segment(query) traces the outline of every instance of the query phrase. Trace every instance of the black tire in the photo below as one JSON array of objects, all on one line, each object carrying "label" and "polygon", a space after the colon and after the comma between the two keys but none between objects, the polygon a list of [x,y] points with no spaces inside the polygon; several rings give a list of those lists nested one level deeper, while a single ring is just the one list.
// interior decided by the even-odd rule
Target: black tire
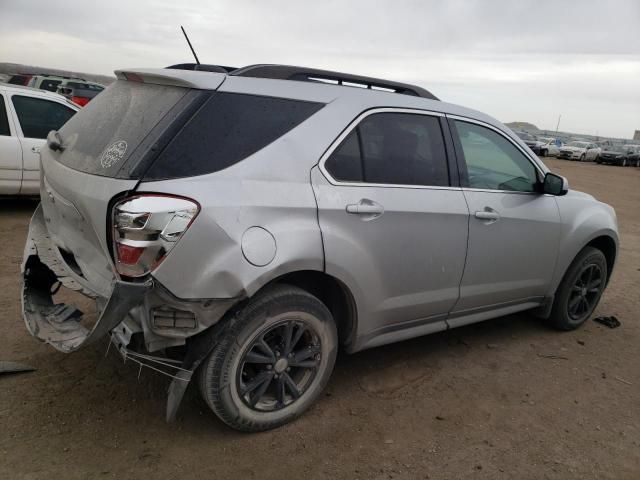
[{"label": "black tire", "polygon": [[[251,432],[273,429],[297,418],[314,403],[326,385],[333,370],[338,346],[337,329],[331,313],[319,299],[302,289],[287,285],[276,285],[259,294],[231,318],[219,343],[200,367],[198,375],[200,391],[207,404],[224,423],[237,430]],[[300,358],[295,362],[317,365],[301,367],[294,366],[294,358]],[[292,347],[284,345],[287,334],[289,339],[288,344],[295,343]],[[289,382],[294,381],[293,388]]]},{"label": "black tire", "polygon": [[625,158],[621,161],[620,165],[623,167],[626,167],[627,165],[627,158]]},{"label": "black tire", "polygon": [[541,152],[541,156],[543,157],[547,157],[547,150],[542,150]]},{"label": "black tire", "polygon": [[[608,277],[608,273],[606,259],[602,251],[593,247],[585,247],[577,256],[568,269],[556,292],[549,321],[552,326],[558,329],[567,331],[576,329],[584,323],[594,311],[603,293]],[[580,310],[575,310],[577,297],[584,297],[584,301],[579,299]],[[599,282],[595,287],[596,279],[595,272],[599,272]],[[592,276],[588,277],[591,270]],[[579,287],[582,291],[578,292]],[[582,283],[582,287],[578,286]]]},{"label": "black tire", "polygon": [[582,154],[579,160],[580,162],[584,162],[586,158],[585,154]]}]

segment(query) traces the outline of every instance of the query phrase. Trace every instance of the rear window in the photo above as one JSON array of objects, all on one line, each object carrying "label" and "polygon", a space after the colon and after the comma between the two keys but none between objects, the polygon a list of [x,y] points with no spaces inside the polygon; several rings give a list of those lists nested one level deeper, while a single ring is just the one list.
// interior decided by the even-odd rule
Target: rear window
[{"label": "rear window", "polygon": [[288,99],[242,94],[220,92],[213,95],[190,120],[159,156],[145,175],[145,180],[157,180],[199,175],[216,172],[237,163],[265,147],[301,123],[320,109],[325,104]]},{"label": "rear window", "polygon": [[183,88],[123,81],[116,81],[88,104],[62,127],[59,133],[66,148],[60,156],[59,161],[70,168],[92,174],[114,177],[130,177],[129,173],[142,159],[147,150],[151,147],[146,140],[157,125],[175,108],[180,108],[190,90]]}]

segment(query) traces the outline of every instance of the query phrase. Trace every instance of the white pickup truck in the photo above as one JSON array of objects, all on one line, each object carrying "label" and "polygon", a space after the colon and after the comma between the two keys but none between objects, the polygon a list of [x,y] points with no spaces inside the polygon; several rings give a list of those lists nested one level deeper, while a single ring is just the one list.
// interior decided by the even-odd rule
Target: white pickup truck
[{"label": "white pickup truck", "polygon": [[57,130],[81,108],[60,95],[42,90],[5,84],[0,84],[0,195],[39,195],[40,149],[45,145],[47,133],[52,130]]}]

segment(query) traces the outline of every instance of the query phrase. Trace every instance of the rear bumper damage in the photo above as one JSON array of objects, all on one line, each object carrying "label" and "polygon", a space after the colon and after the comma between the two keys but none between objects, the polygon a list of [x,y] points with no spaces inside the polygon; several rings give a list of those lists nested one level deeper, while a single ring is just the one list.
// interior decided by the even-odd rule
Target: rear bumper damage
[{"label": "rear bumper damage", "polygon": [[[39,205],[32,218],[25,247],[22,268],[23,281],[22,296],[22,313],[28,331],[35,337],[62,352],[71,353],[108,335],[123,357],[172,377],[167,406],[167,421],[173,420],[183,395],[194,372],[215,345],[215,336],[209,327],[216,323],[238,299],[214,299],[191,301],[177,299],[150,278],[141,283],[125,282],[115,278],[108,298],[99,295],[76,273],[67,265],[49,235],[42,209]],[[96,300],[97,319],[91,327],[83,321],[83,312],[74,306],[55,302],[53,296],[61,285]],[[186,344],[184,359],[178,361],[148,354],[152,351]],[[131,342],[134,335],[141,335],[145,342]],[[193,315],[187,322],[182,314],[186,312]],[[168,315],[166,311],[182,313]]]}]

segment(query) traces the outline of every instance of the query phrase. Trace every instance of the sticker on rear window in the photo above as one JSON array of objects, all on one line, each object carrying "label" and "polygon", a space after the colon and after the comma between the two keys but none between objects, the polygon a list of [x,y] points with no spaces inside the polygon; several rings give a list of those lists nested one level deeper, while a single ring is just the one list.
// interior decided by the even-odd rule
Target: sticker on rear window
[{"label": "sticker on rear window", "polygon": [[121,140],[113,143],[104,151],[101,157],[100,161],[102,168],[109,168],[121,160],[124,156],[126,152],[127,148],[127,141]]}]

